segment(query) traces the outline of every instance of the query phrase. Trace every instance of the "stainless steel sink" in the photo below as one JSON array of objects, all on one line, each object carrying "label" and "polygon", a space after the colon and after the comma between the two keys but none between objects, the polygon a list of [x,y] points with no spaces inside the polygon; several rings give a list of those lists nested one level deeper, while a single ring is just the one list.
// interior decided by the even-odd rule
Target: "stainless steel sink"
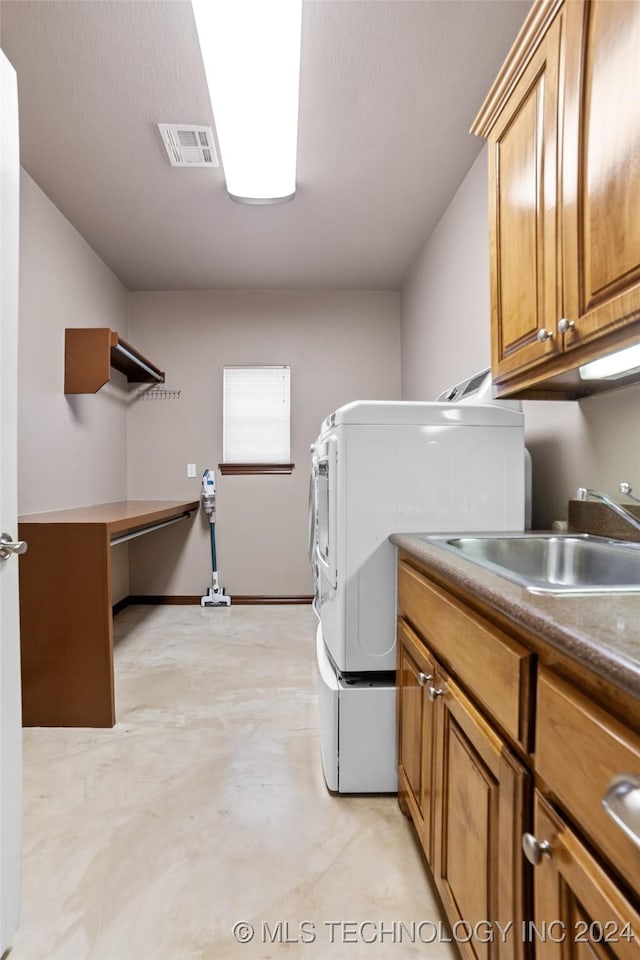
[{"label": "stainless steel sink", "polygon": [[531,593],[580,594],[622,592],[640,592],[640,545],[586,535],[562,534],[526,534],[507,534],[433,537],[425,536],[426,539],[526,587]]}]

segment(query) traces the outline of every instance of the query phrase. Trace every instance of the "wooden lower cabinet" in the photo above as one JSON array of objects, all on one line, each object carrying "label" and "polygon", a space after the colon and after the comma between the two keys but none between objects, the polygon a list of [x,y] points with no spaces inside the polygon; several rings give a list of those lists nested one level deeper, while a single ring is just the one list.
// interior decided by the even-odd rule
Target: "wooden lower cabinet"
[{"label": "wooden lower cabinet", "polygon": [[[590,687],[584,677],[574,681],[560,671],[555,651],[529,647],[518,629],[506,633],[461,599],[429,579],[427,570],[412,568],[407,556],[401,553],[398,574],[398,714],[400,807],[413,821],[462,960],[640,960],[640,841],[632,839],[605,811],[602,802],[619,774],[640,778],[640,723],[633,708],[623,722],[615,710],[615,690]],[[496,665],[500,665],[504,697],[500,701],[495,683]]]},{"label": "wooden lower cabinet", "polygon": [[[526,946],[513,935],[524,918],[526,865],[520,850],[529,785],[526,769],[407,623],[400,618],[398,625],[398,679],[399,801],[404,813],[411,817],[452,928],[463,932],[455,938],[461,955],[470,960],[519,960],[527,955]],[[466,941],[465,930],[477,931]],[[495,934],[491,940],[486,934],[487,928]],[[508,931],[503,939],[498,931]]]},{"label": "wooden lower cabinet", "polygon": [[492,942],[484,942],[484,936],[473,936],[468,943],[459,943],[461,956],[483,960],[524,957],[523,944],[512,932],[519,929],[524,915],[524,866],[521,847],[529,775],[527,771],[452,679],[440,670],[437,679],[438,708],[436,722],[435,779],[435,815],[433,875],[449,920],[453,926],[463,921],[479,930],[489,921],[495,931],[509,931],[503,943],[499,934]]},{"label": "wooden lower cabinet", "polygon": [[534,832],[536,843],[544,845],[539,864],[534,868],[534,921],[526,926],[527,937],[535,946],[535,956],[540,960],[640,960],[640,915],[600,865],[544,797],[536,791],[534,811]]},{"label": "wooden lower cabinet", "polygon": [[541,667],[538,672],[536,716],[536,738],[535,769],[544,794],[551,797],[560,810],[564,810],[603,859],[609,863],[632,891],[640,892],[640,845],[632,840],[606,810],[603,802],[613,782],[620,776],[640,777],[640,736],[551,671]]},{"label": "wooden lower cabinet", "polygon": [[427,654],[419,639],[407,625],[400,622],[398,628],[398,725],[399,801],[404,813],[412,818],[428,863],[432,858],[432,769],[434,734],[434,714],[435,704],[428,696],[429,687],[433,682],[435,671],[434,661]]}]

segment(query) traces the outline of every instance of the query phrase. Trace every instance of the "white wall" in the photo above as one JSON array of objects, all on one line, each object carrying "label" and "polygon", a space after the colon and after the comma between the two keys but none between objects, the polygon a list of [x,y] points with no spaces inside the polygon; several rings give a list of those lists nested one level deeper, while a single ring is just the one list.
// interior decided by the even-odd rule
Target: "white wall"
[{"label": "white wall", "polygon": [[[218,553],[223,584],[231,594],[304,595],[313,591],[306,551],[309,447],[327,413],[352,399],[400,399],[400,326],[398,293],[321,291],[222,291],[199,293],[129,293],[32,179],[22,172],[19,363],[19,511],[24,514],[126,499],[199,498],[200,478],[186,478],[186,462],[215,467],[222,458],[222,369],[225,364],[290,364],[292,369],[292,458],[296,466],[291,476],[219,477]],[[128,594],[200,595],[208,587],[210,571],[208,527],[201,516],[112,550],[114,601]],[[64,329],[69,326],[107,326],[121,333],[167,372],[167,386],[181,390],[181,400],[147,401],[117,373],[96,395],[64,396]]]},{"label": "white wall", "polygon": [[[107,326],[127,335],[127,290],[24,170],[21,175],[18,408],[18,493],[20,514],[24,514],[126,499],[127,480],[126,439],[127,392],[119,373],[96,395],[64,396],[64,328]],[[128,592],[127,555],[121,549],[114,558],[114,578],[118,583],[115,600]]]},{"label": "white wall", "polygon": [[[270,596],[307,595],[313,592],[307,549],[309,446],[317,435],[322,419],[337,407],[354,399],[400,399],[399,297],[397,293],[275,290],[261,291],[223,290],[209,292],[131,293],[129,323],[131,342],[167,371],[167,386],[181,390],[180,400],[141,400],[131,403],[129,425],[129,494],[131,498],[198,498],[203,468],[217,467],[222,458],[222,372],[224,365],[291,365],[291,453],[295,468],[291,476],[218,477],[217,544],[221,583],[231,594]],[[205,592],[210,574],[208,527],[202,514],[188,527],[182,523],[130,544],[132,594],[194,595]],[[186,464],[197,463],[198,478],[186,478]]]},{"label": "white wall", "polygon": [[402,323],[402,386],[403,400],[432,400],[445,388],[490,364],[489,267],[487,232],[487,216],[486,154],[484,150],[473,165],[433,234],[422,250],[404,285],[401,297]]},{"label": "white wall", "polygon": [[[186,479],[186,462],[216,467],[221,458],[221,377],[224,364],[290,363],[292,367],[292,456],[296,465],[292,477],[226,477],[219,480],[218,549],[223,585],[235,594],[288,595],[312,592],[306,553],[308,449],[325,414],[351,399],[399,398],[410,399],[433,399],[444,387],[489,364],[489,304],[486,151],[482,152],[410,271],[400,296],[394,293],[329,291],[231,291],[130,294],[26,173],[22,174],[19,363],[19,508],[21,514],[131,498],[198,498],[200,481]],[[526,433],[534,464],[534,525],[542,528],[566,516],[567,502],[580,484],[615,492],[620,478],[640,486],[640,423],[636,414],[640,385],[575,403],[525,402]],[[168,372],[168,386],[183,391],[179,401],[142,401],[114,370],[111,382],[94,396],[64,397],[64,329],[68,326],[108,326],[121,332]],[[199,595],[207,585],[209,562],[207,528],[201,516],[113,552],[116,599],[127,593]],[[134,557],[130,581],[126,557]]]},{"label": "white wall", "polygon": [[[402,364],[402,399],[432,399],[445,387],[490,364],[490,303],[489,280],[487,154],[485,147],[470,170],[440,222],[409,272],[401,294]],[[617,480],[628,479],[640,486],[640,420],[637,416],[640,385],[577,402],[528,401],[524,403],[526,439],[533,458],[534,526],[546,529],[554,519],[566,519],[567,504],[579,484],[617,493]]]},{"label": "white wall", "polygon": [[66,327],[110,327],[127,336],[127,291],[101,260],[29,176],[23,170],[21,180],[21,213],[19,331],[19,509],[22,514],[118,500],[126,498],[126,428],[127,394],[117,373],[110,384],[94,395],[64,396],[64,332]]}]

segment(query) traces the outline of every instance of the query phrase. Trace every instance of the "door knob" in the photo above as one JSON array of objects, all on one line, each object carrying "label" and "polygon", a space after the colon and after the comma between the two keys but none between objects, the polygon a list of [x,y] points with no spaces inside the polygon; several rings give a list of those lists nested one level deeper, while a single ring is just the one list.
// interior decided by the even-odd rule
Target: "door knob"
[{"label": "door knob", "polygon": [[418,681],[420,686],[423,686],[434,678],[431,674],[426,674],[422,672],[418,672]]},{"label": "door knob", "polygon": [[27,545],[26,541],[14,541],[8,533],[2,533],[0,536],[0,561],[5,561],[15,554],[24,554],[27,549]]},{"label": "door knob", "polygon": [[575,321],[569,320],[563,317],[558,323],[558,332],[562,334],[575,329]]},{"label": "door knob", "polygon": [[540,864],[544,856],[551,856],[551,845],[547,840],[540,841],[533,835],[529,833],[524,833],[522,839],[522,846],[525,856],[530,863],[535,866]]},{"label": "door knob", "polygon": [[544,342],[549,339],[553,337],[552,331],[545,329],[540,329],[537,334],[537,340],[540,342]]},{"label": "door knob", "polygon": [[429,686],[428,691],[429,700],[434,701],[438,698],[444,695],[445,690],[441,688],[437,688],[433,686]]}]

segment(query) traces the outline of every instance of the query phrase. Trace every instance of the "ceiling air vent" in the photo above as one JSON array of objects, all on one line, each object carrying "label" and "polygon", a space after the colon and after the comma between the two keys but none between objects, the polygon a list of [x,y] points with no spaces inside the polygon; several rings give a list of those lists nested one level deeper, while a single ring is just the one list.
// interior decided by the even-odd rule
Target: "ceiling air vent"
[{"label": "ceiling air vent", "polygon": [[218,167],[219,163],[216,152],[211,127],[195,125],[177,124],[157,124],[170,161],[173,166],[196,167]]}]

